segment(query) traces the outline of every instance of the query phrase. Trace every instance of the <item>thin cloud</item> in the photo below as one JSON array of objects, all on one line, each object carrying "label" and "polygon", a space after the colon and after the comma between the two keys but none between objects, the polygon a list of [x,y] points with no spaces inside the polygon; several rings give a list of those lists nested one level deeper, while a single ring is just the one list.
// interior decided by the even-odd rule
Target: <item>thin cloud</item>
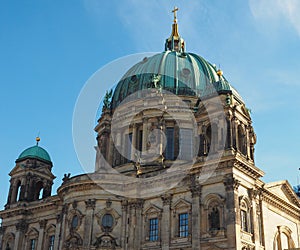
[{"label": "thin cloud", "polygon": [[252,14],[256,20],[261,21],[266,21],[270,25],[278,26],[282,20],[286,20],[295,29],[300,37],[300,1],[298,0],[249,0],[249,4]]}]

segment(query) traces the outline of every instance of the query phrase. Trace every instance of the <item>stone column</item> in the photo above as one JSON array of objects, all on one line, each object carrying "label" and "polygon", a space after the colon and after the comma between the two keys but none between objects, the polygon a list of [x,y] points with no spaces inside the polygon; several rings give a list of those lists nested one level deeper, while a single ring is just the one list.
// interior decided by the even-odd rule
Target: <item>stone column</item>
[{"label": "stone column", "polygon": [[44,238],[46,223],[47,225],[47,220],[41,220],[39,223],[40,227],[38,239],[37,246],[37,250],[42,250],[44,249],[43,244],[44,246]]},{"label": "stone column", "polygon": [[127,236],[128,238],[127,231],[127,219],[128,205],[128,201],[126,200],[122,200],[121,204],[122,208],[122,212],[121,231],[121,247],[125,250],[127,249]]},{"label": "stone column", "polygon": [[139,199],[139,200],[136,201],[135,208],[135,214],[136,220],[134,236],[135,239],[134,244],[134,248],[132,249],[140,249],[141,245],[142,236],[141,231],[142,233],[141,227],[142,229],[142,215],[143,201]]},{"label": "stone column", "polygon": [[24,220],[20,220],[16,225],[16,234],[14,246],[14,250],[24,250],[25,241],[24,243],[23,241],[24,235],[27,230],[28,226],[27,222]]},{"label": "stone column", "polygon": [[226,212],[225,225],[227,225],[227,234],[228,250],[232,250],[241,249],[240,234],[240,214],[238,195],[238,187],[240,182],[236,179],[234,178],[232,174],[228,174],[224,176],[223,184],[224,182],[226,193]]},{"label": "stone column", "polygon": [[238,118],[234,117],[232,123],[231,121],[232,127],[232,135],[233,147],[236,151],[239,148],[238,143],[238,133],[237,126],[238,128],[237,119]]},{"label": "stone column", "polygon": [[232,149],[233,145],[232,130],[232,124],[230,118],[231,117],[227,117],[227,140],[226,144],[228,149]]},{"label": "stone column", "polygon": [[127,239],[127,249],[131,250],[132,248],[133,250],[133,242],[137,239],[134,239],[134,232],[136,221],[136,213],[134,204],[130,200],[129,208],[128,225],[128,235],[126,241]]},{"label": "stone column", "polygon": [[63,207],[61,215],[62,218],[60,219],[62,220],[61,223],[62,223],[60,229],[61,227],[60,231],[59,236],[59,242],[58,244],[59,248],[57,249],[63,249],[63,244],[65,239],[65,235],[67,223],[68,206],[68,204],[65,204]]},{"label": "stone column", "polygon": [[94,216],[94,212],[96,201],[95,199],[87,199],[89,200],[85,201],[86,207],[86,212],[84,222],[84,228],[83,243],[83,247],[87,247],[85,248],[88,249],[91,247],[92,243],[93,226]]},{"label": "stone column", "polygon": [[54,245],[54,249],[59,249],[59,245],[61,236],[61,227],[63,216],[63,214],[61,213],[59,214],[57,214],[56,221],[57,221],[56,226],[55,236]]},{"label": "stone column", "polygon": [[4,250],[5,250],[5,246],[3,244],[4,244],[3,240],[3,236],[5,233],[5,227],[2,226],[2,224],[0,224],[0,250],[2,250],[2,244],[4,248]]},{"label": "stone column", "polygon": [[17,184],[17,180],[13,179],[11,179],[11,184],[12,190],[11,195],[12,193],[11,198],[11,203],[15,203],[17,200],[17,193],[18,189]]},{"label": "stone column", "polygon": [[12,179],[10,182],[11,182],[8,195],[7,200],[7,205],[10,205],[12,201],[12,197],[13,187]]},{"label": "stone column", "polygon": [[133,124],[132,133],[132,138],[131,145],[132,143],[131,152],[131,159],[129,160],[135,160],[136,158],[135,154],[136,150],[136,146],[137,134],[137,129],[136,124]]},{"label": "stone column", "polygon": [[143,139],[142,150],[144,152],[146,152],[147,148],[148,134],[148,118],[144,117],[146,118],[143,118],[143,136],[142,141]]},{"label": "stone column", "polygon": [[192,176],[193,179],[192,184],[190,188],[192,196],[192,250],[200,250],[201,248],[200,242],[201,216],[201,210],[200,206],[201,198],[201,189],[202,189],[200,185],[196,183],[195,176]]},{"label": "stone column", "polygon": [[161,198],[163,202],[163,209],[161,223],[160,222],[161,228],[158,229],[161,231],[161,240],[162,250],[169,250],[170,245],[171,225],[171,209],[172,195],[166,195],[168,194],[164,195]]},{"label": "stone column", "polygon": [[249,196],[251,201],[252,209],[252,213],[251,215],[253,224],[251,229],[252,231],[255,243],[255,249],[259,249],[260,247],[259,230],[258,218],[257,207],[259,204],[258,199],[257,201],[258,190],[252,189],[253,190],[249,190]]}]

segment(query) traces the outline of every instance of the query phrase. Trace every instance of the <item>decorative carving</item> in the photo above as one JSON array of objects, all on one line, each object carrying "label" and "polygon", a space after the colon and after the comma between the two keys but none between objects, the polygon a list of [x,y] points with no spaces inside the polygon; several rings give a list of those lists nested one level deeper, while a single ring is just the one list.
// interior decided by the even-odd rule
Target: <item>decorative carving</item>
[{"label": "decorative carving", "polygon": [[65,181],[66,182],[70,179],[71,173],[66,174],[65,172],[64,177],[62,180],[64,185]]},{"label": "decorative carving", "polygon": [[122,210],[126,210],[128,206],[128,201],[126,200],[122,200],[121,202]]},{"label": "decorative carving", "polygon": [[163,206],[169,205],[170,206],[172,202],[172,194],[166,194],[162,196],[161,197],[161,198],[163,202]]},{"label": "decorative carving", "polygon": [[115,238],[108,234],[104,234],[96,239],[96,241],[93,245],[97,248],[114,249],[118,246],[118,245]]},{"label": "decorative carving", "polygon": [[77,207],[77,201],[75,199],[72,204],[73,209],[76,209]]},{"label": "decorative carving", "polygon": [[111,199],[108,199],[106,202],[106,207],[109,208],[110,208],[112,204]]},{"label": "decorative carving", "polygon": [[198,183],[197,178],[195,175],[190,175],[190,190],[192,194],[192,196],[193,198],[199,196],[197,197],[201,197],[202,192],[202,188],[200,184]]},{"label": "decorative carving", "polygon": [[235,178],[234,178],[232,174],[228,174],[224,176],[223,182],[225,186],[226,191],[231,191],[235,190],[235,192],[238,188],[240,184],[240,181]]},{"label": "decorative carving", "polygon": [[89,200],[85,201],[86,207],[86,209],[94,209],[95,208],[96,200],[94,199],[87,199]]},{"label": "decorative carving", "polygon": [[23,232],[23,233],[27,231],[28,227],[28,222],[27,224],[26,220],[23,220],[19,221],[16,225],[16,230],[19,231]]},{"label": "decorative carving", "polygon": [[43,229],[46,227],[47,222],[48,221],[44,219],[44,220],[39,221],[40,228]]},{"label": "decorative carving", "polygon": [[108,92],[107,90],[103,101],[103,109],[110,109],[111,105],[112,89]]}]

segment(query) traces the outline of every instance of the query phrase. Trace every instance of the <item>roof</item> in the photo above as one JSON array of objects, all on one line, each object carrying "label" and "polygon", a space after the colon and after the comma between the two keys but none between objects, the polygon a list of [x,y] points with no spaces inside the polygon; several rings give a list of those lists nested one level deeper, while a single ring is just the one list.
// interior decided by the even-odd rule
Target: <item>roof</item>
[{"label": "roof", "polygon": [[46,150],[41,147],[37,145],[30,147],[24,150],[19,156],[16,161],[19,161],[28,158],[38,159],[46,161],[51,162],[51,160],[50,156]]},{"label": "roof", "polygon": [[212,95],[216,93],[232,93],[241,99],[237,92],[229,83],[223,75],[219,73],[215,65],[213,65],[200,56],[193,53],[180,52],[167,50],[144,59],[130,68],[125,74],[116,86],[112,99],[112,109],[116,108],[125,98],[138,91],[145,90],[151,88],[161,88],[179,96],[193,96],[204,97]]}]

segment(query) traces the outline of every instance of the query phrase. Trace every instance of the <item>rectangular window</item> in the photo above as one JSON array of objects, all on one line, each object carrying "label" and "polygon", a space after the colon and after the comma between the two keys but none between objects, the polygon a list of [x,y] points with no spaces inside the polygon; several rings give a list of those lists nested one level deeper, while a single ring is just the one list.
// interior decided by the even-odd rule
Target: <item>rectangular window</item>
[{"label": "rectangular window", "polygon": [[247,216],[247,212],[245,210],[241,210],[241,227],[243,231],[248,232],[248,227]]},{"label": "rectangular window", "polygon": [[53,235],[52,234],[49,238],[49,246],[48,250],[54,250],[54,244],[55,236]]},{"label": "rectangular window", "polygon": [[181,213],[183,214],[179,214],[179,237],[187,237],[188,235],[188,213]]},{"label": "rectangular window", "polygon": [[126,158],[125,160],[127,163],[131,161],[131,153],[132,137],[132,133],[130,133],[126,135],[125,141],[126,149],[125,147],[126,153]]},{"label": "rectangular window", "polygon": [[157,241],[158,239],[158,218],[153,218],[149,220],[149,241]]},{"label": "rectangular window", "polygon": [[30,242],[30,250],[35,250],[36,248],[36,239],[31,239]]},{"label": "rectangular window", "polygon": [[166,128],[166,136],[167,142],[165,152],[165,156],[167,160],[174,160],[174,128]]},{"label": "rectangular window", "polygon": [[193,144],[192,129],[180,129],[180,143],[179,147],[180,151],[180,159],[185,160],[191,161],[193,158]]},{"label": "rectangular window", "polygon": [[141,153],[142,152],[143,146],[143,130],[139,130],[138,142],[137,145],[139,145],[138,149]]}]

